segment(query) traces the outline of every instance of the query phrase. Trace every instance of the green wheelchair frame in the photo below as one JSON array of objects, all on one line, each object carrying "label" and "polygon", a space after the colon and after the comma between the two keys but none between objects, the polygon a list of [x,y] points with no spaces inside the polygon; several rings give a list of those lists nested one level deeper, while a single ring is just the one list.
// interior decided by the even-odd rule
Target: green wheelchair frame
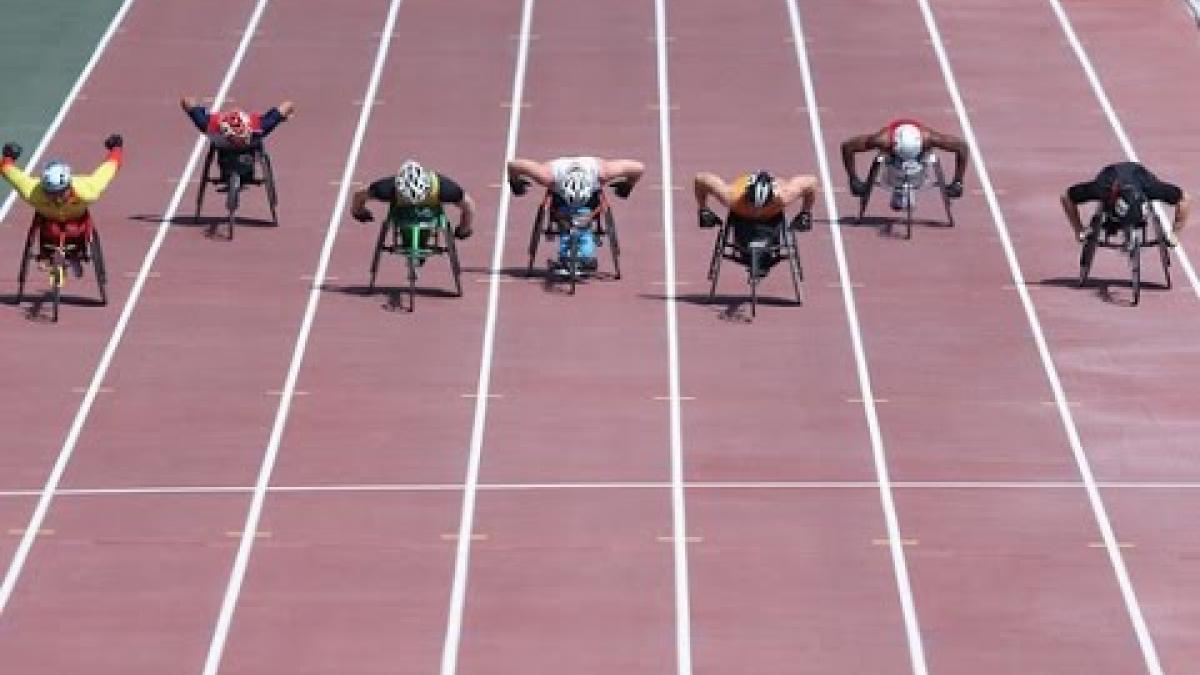
[{"label": "green wheelchair frame", "polygon": [[440,207],[392,207],[381,225],[374,250],[370,270],[369,291],[373,292],[376,287],[376,280],[382,255],[387,253],[403,257],[406,263],[407,275],[408,312],[414,312],[417,287],[418,271],[430,257],[442,255],[448,256],[455,289],[454,297],[462,297],[461,268],[454,238],[446,212]]}]

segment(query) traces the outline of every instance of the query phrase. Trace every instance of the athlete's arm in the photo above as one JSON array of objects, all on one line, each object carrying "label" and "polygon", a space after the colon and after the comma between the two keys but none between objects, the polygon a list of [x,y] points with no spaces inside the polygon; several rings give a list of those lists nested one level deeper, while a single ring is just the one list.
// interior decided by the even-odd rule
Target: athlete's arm
[{"label": "athlete's arm", "polygon": [[878,150],[885,149],[886,131],[879,131],[871,133],[855,136],[843,142],[841,146],[841,151],[844,167],[847,173],[852,194],[860,195],[866,187],[858,177],[855,162],[856,154],[874,149]]},{"label": "athlete's arm", "polygon": [[438,183],[439,197],[442,202],[452,204],[458,208],[460,212],[458,224],[454,229],[454,236],[459,239],[466,239],[472,235],[472,225],[475,213],[475,205],[473,200],[467,192],[451,178],[438,173]]},{"label": "athlete's arm", "polygon": [[777,197],[785,207],[801,199],[801,211],[811,212],[815,199],[818,182],[814,175],[799,175],[786,179],[778,180],[778,185]]},{"label": "athlete's arm", "polygon": [[955,167],[952,182],[961,185],[964,177],[968,162],[968,145],[964,140],[958,137],[929,129],[929,143],[930,147],[953,153],[955,157]]},{"label": "athlete's arm", "polygon": [[71,188],[79,199],[89,204],[95,202],[107,188],[117,173],[123,159],[123,147],[119,142],[109,148],[105,159],[90,175],[78,176],[74,177],[71,182]]},{"label": "athlete's arm", "polygon": [[209,115],[207,109],[200,105],[195,97],[186,96],[180,98],[180,103],[181,107],[198,130],[202,133],[207,133],[209,124]]},{"label": "athlete's arm", "polygon": [[516,158],[507,163],[507,175],[510,188],[514,194],[519,195],[524,194],[530,180],[545,188],[549,189],[553,182],[553,176],[549,163],[540,163],[530,159]]},{"label": "athlete's arm", "polygon": [[729,208],[733,201],[730,191],[730,187],[721,177],[709,172],[700,172],[694,178],[694,192],[698,209],[707,209],[707,201],[709,197],[716,199],[724,208]]},{"label": "athlete's arm", "polygon": [[1097,201],[1101,199],[1099,183],[1095,180],[1073,185],[1062,195],[1060,201],[1065,214],[1074,233],[1077,238],[1083,234],[1083,226],[1079,211],[1079,204],[1091,201]]},{"label": "athlete's arm", "polygon": [[294,114],[295,107],[293,102],[289,101],[283,101],[279,105],[272,108],[262,115],[260,119],[261,133],[261,137],[265,137],[271,133],[279,124],[288,119]]},{"label": "athlete's arm", "polygon": [[618,195],[623,198],[628,197],[634,186],[640,179],[644,172],[644,166],[640,161],[624,159],[617,159],[613,160],[602,160],[600,166],[600,179],[602,183],[619,183],[615,188]]},{"label": "athlete's arm", "polygon": [[395,180],[391,177],[385,177],[372,182],[368,187],[355,191],[351,199],[351,215],[360,222],[368,222],[373,220],[373,213],[366,207],[369,199],[388,202],[394,199],[395,189]]}]

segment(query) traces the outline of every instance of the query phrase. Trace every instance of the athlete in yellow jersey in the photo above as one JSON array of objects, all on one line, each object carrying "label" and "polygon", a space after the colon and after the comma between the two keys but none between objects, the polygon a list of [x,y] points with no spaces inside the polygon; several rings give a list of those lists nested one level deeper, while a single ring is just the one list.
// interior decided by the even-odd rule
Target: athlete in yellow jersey
[{"label": "athlete in yellow jersey", "polygon": [[[768,172],[760,170],[752,174],[741,175],[728,183],[714,173],[702,172],[695,175],[694,188],[701,227],[713,227],[721,223],[720,217],[706,205],[710,196],[728,209],[729,222],[733,229],[735,243],[741,247],[748,247],[751,241],[766,240],[774,243],[785,208],[798,200],[802,201],[799,212],[789,226],[800,231],[811,229],[811,211],[816,197],[817,179],[810,175],[798,175],[785,179],[778,179]],[[762,260],[758,268],[764,274],[777,259]]]},{"label": "athlete in yellow jersey", "polygon": [[[44,169],[39,179],[30,175],[15,164],[21,153],[20,145],[10,142],[5,144],[0,152],[0,173],[22,199],[35,210],[34,224],[39,230],[39,259],[45,259],[56,246],[74,244],[75,257],[83,253],[93,225],[88,206],[98,200],[117,173],[123,158],[123,138],[117,134],[111,134],[103,143],[109,154],[91,175],[72,175],[69,165],[59,160],[51,160]],[[82,273],[76,257],[69,260],[77,276]]]}]

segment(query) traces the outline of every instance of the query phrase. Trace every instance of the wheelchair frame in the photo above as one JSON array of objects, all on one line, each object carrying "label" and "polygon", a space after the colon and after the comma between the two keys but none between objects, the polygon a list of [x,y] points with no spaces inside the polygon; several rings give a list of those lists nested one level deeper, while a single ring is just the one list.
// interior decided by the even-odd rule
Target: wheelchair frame
[{"label": "wheelchair frame", "polygon": [[[107,277],[103,251],[98,230],[93,222],[88,228],[85,238],[83,251],[77,253],[81,262],[91,262],[97,283],[100,305],[107,305],[108,299],[106,289]],[[37,260],[40,249],[39,223],[36,218],[27,231],[18,277],[18,286],[16,302],[21,303],[24,298],[24,290],[28,275],[30,262]],[[62,247],[55,247],[49,271],[51,285],[50,294],[53,323],[58,321],[62,287],[66,277],[66,250]]]},{"label": "wheelchair frame", "polygon": [[[903,189],[909,192],[905,212],[904,223],[906,228],[904,239],[911,239],[914,209],[914,196],[920,189],[906,176],[900,186],[891,186],[883,184],[883,169],[889,157],[887,153],[878,152],[872,161],[866,181],[866,191],[859,198],[859,211],[857,221],[862,222],[873,191],[877,187],[887,190]],[[952,228],[955,224],[951,207],[951,199],[947,191],[947,183],[942,165],[935,151],[929,150],[922,156],[921,161],[925,166],[924,178],[928,178],[928,169],[933,168],[933,183],[941,196],[946,215],[946,225]],[[890,231],[891,224],[889,220],[888,228]]]},{"label": "wheelchair frame", "polygon": [[747,266],[751,301],[751,317],[756,316],[758,285],[765,276],[758,274],[758,257],[763,254],[779,256],[781,260],[787,260],[795,295],[795,304],[802,305],[804,301],[802,286],[803,271],[796,239],[796,231],[790,225],[785,213],[780,213],[776,227],[775,237],[778,243],[772,244],[758,239],[743,246],[735,241],[734,228],[730,223],[730,215],[727,213],[719,228],[714,244],[707,277],[711,282],[708,302],[714,302],[723,259]]},{"label": "wheelchair frame", "polygon": [[[548,189],[538,208],[532,228],[528,250],[529,256],[525,276],[532,276],[538,248],[542,238],[551,241],[563,233],[563,226],[567,227],[571,236],[565,268],[570,294],[574,294],[578,281],[584,277],[578,252],[578,229],[565,219],[553,219],[554,194]],[[598,202],[587,221],[595,239],[597,248],[602,247],[606,237],[609,244],[614,279],[622,278],[619,259],[620,251],[616,225],[607,196],[602,189],[598,193]],[[549,259],[547,265],[546,283],[551,283],[554,278],[555,259]]]},{"label": "wheelchair frame", "polygon": [[[1098,209],[1090,221],[1090,231],[1083,243],[1079,259],[1080,271],[1078,286],[1083,288],[1089,279],[1096,250],[1100,248],[1121,249],[1126,255],[1129,263],[1132,293],[1132,305],[1136,306],[1140,303],[1141,281],[1141,249],[1154,246],[1158,249],[1163,270],[1166,288],[1170,289],[1172,285],[1170,270],[1170,250],[1162,223],[1152,208],[1147,220],[1135,225],[1110,230],[1104,227],[1102,210]],[[1153,227],[1155,235],[1152,239],[1147,237],[1147,226]],[[1120,232],[1121,240],[1115,243],[1110,240]]]},{"label": "wheelchair frame", "polygon": [[[270,209],[272,225],[278,225],[277,208],[278,203],[276,186],[271,158],[261,141],[252,148],[253,157],[252,178],[244,183],[240,172],[234,171],[230,173],[226,187],[227,239],[232,241],[237,210],[239,206],[241,190],[248,185],[261,185],[265,187],[268,205]],[[205,159],[196,200],[195,219],[199,220],[201,214],[206,188],[209,184],[218,185],[222,183],[220,176],[211,177],[211,168],[217,157],[218,149],[210,141]],[[215,236],[219,223],[213,223],[207,230],[208,236]]]},{"label": "wheelchair frame", "polygon": [[[456,241],[450,229],[449,220],[444,211],[439,211],[433,221],[417,221],[407,224],[397,223],[390,215],[381,222],[370,269],[369,291],[374,292],[380,261],[384,252],[405,257],[407,273],[408,312],[415,312],[416,285],[419,269],[428,258],[444,254],[448,256],[455,289],[455,298],[463,295],[461,280],[461,267],[457,252]],[[410,241],[415,245],[405,246],[400,231],[407,228]],[[419,246],[421,232],[429,232],[425,248]],[[401,308],[403,303],[397,303]]]}]

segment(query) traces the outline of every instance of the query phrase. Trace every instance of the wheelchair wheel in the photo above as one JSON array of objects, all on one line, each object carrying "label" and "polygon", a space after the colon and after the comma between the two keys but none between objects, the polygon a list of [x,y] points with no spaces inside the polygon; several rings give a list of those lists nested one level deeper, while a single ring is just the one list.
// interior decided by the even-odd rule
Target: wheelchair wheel
[{"label": "wheelchair wheel", "polygon": [[227,240],[232,241],[234,237],[234,230],[236,218],[236,213],[239,207],[240,199],[240,192],[243,186],[242,176],[239,171],[231,171],[229,177],[226,198],[226,205],[228,213],[227,222]]},{"label": "wheelchair wheel", "polygon": [[385,249],[385,244],[388,231],[391,224],[389,220],[385,220],[381,223],[374,250],[370,269],[368,290],[372,293],[375,289],[376,279],[381,257]]},{"label": "wheelchair wheel", "polygon": [[24,288],[27,278],[30,261],[35,258],[34,250],[35,240],[37,236],[37,228],[31,225],[26,238],[19,270],[18,275],[18,286],[16,302],[19,303],[23,300]]},{"label": "wheelchair wheel", "polygon": [[1078,286],[1083,287],[1087,284],[1098,243],[1098,234],[1094,231],[1086,237],[1081,250],[1079,262],[1080,271],[1079,276]]},{"label": "wheelchair wheel", "polygon": [[786,244],[787,249],[786,253],[789,263],[789,270],[791,274],[797,305],[803,305],[803,296],[800,283],[803,277],[799,256],[797,243],[795,233],[789,228],[783,228],[782,239]]},{"label": "wheelchair wheel", "polygon": [[1132,305],[1137,306],[1140,300],[1141,282],[1141,252],[1143,236],[1143,229],[1135,227],[1129,231],[1127,244],[1130,267],[1132,294]]},{"label": "wheelchair wheel", "polygon": [[862,222],[873,190],[878,179],[879,168],[884,160],[881,155],[877,155],[873,160],[866,179],[864,192],[859,198],[859,211],[857,221]]},{"label": "wheelchair wheel", "polygon": [[457,252],[457,245],[452,232],[448,230],[446,232],[447,242],[445,248],[448,255],[452,275],[455,288],[455,297],[462,297],[463,291],[461,281],[461,268]]},{"label": "wheelchair wheel", "polygon": [[579,242],[580,237],[578,232],[572,231],[569,237],[569,241],[567,265],[567,270],[569,282],[569,293],[573,296],[576,292],[576,288],[580,272],[580,262],[579,258],[580,246]]},{"label": "wheelchair wheel", "polygon": [[99,235],[97,230],[93,227],[90,245],[90,254],[92,261],[97,283],[101,305],[107,305],[108,302],[106,290],[107,278],[105,261]]},{"label": "wheelchair wheel", "polygon": [[752,243],[750,250],[750,263],[749,268],[751,303],[751,317],[756,317],[757,295],[757,286],[760,279],[759,270],[761,256],[761,252],[755,250]]},{"label": "wheelchair wheel", "polygon": [[541,237],[545,230],[547,210],[544,202],[538,208],[532,230],[528,250],[529,255],[526,272],[526,276],[532,276],[535,260]]},{"label": "wheelchair wheel", "polygon": [[263,180],[273,225],[278,226],[277,209],[277,195],[274,174],[270,157],[264,150],[261,154],[261,158],[264,175]]},{"label": "wheelchair wheel", "polygon": [[405,255],[407,270],[407,292],[409,300],[407,310],[410,313],[415,311],[416,285],[418,274],[417,275],[418,257],[419,254],[415,248],[410,248]]},{"label": "wheelchair wheel", "polygon": [[210,176],[211,166],[216,154],[216,148],[210,144],[203,164],[201,177],[197,193],[194,221],[198,223],[202,210],[203,201],[206,189],[210,181]]},{"label": "wheelchair wheel", "polygon": [[51,318],[53,322],[58,322],[59,316],[59,310],[61,299],[61,290],[65,280],[66,268],[66,264],[64,256],[62,252],[56,252],[53,257],[50,269],[50,274],[51,288],[50,292],[51,308]]},{"label": "wheelchair wheel", "polygon": [[614,270],[614,278],[619,280],[621,277],[621,271],[619,261],[620,252],[615,221],[610,208],[606,208],[603,215],[604,227],[610,247],[610,252],[612,259]]},{"label": "wheelchair wheel", "polygon": [[911,186],[906,183],[903,188],[905,193],[905,234],[904,239],[908,240],[912,238],[912,233],[914,213],[915,190]]},{"label": "wheelchair wheel", "polygon": [[1163,270],[1165,287],[1169,290],[1172,286],[1172,281],[1170,271],[1170,257],[1169,248],[1164,239],[1160,238],[1157,246],[1158,247]]}]

